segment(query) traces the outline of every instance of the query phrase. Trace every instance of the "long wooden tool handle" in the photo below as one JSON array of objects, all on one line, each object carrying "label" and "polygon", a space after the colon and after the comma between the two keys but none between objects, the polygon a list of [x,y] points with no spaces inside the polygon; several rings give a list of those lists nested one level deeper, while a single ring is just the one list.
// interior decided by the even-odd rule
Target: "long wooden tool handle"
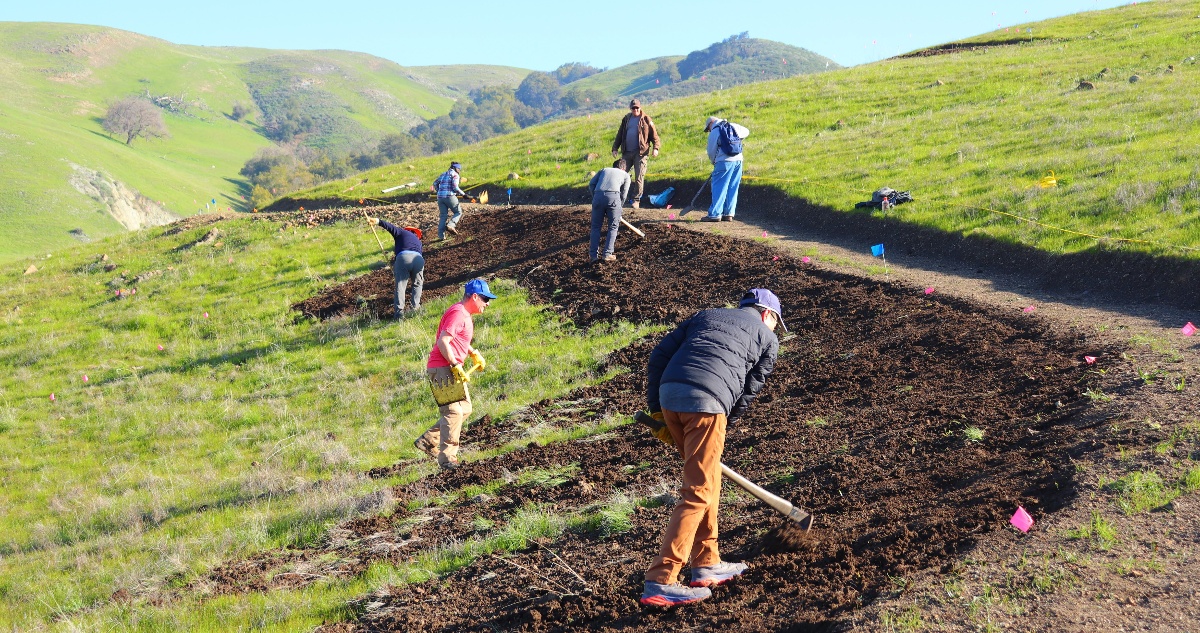
[{"label": "long wooden tool handle", "polygon": [[[811,527],[813,520],[811,514],[783,499],[765,490],[721,463],[721,468],[723,476],[796,523],[803,529],[807,531]],[[663,424],[642,411],[636,411],[633,417],[636,421],[654,430],[660,428]]]},{"label": "long wooden tool handle", "polygon": [[790,519],[808,529],[805,524],[811,524],[811,515],[786,500],[779,497],[760,487],[731,469],[722,462],[721,467],[723,476],[737,484],[737,485]]},{"label": "long wooden tool handle", "polygon": [[621,223],[640,237],[645,237],[645,233],[632,225],[628,222],[622,217],[620,220]]}]

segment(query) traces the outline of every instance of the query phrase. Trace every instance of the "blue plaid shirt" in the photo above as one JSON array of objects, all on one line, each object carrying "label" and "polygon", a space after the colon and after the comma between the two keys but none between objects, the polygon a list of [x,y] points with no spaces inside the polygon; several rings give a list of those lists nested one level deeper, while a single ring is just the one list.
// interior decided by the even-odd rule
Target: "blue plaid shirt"
[{"label": "blue plaid shirt", "polygon": [[467,195],[459,187],[460,175],[452,169],[440,175],[434,183],[437,189],[437,196],[440,198],[447,198]]}]

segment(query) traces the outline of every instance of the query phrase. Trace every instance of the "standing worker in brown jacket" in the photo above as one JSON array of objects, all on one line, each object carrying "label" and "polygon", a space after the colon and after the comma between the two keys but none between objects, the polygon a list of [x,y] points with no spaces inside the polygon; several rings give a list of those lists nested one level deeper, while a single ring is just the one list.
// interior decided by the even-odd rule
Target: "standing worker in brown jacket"
[{"label": "standing worker in brown jacket", "polygon": [[630,113],[624,116],[619,127],[612,148],[612,156],[617,159],[619,155],[634,172],[633,187],[632,208],[639,208],[644,189],[644,179],[649,156],[657,157],[661,146],[659,135],[650,116],[642,111],[638,99],[633,99],[630,103]]}]

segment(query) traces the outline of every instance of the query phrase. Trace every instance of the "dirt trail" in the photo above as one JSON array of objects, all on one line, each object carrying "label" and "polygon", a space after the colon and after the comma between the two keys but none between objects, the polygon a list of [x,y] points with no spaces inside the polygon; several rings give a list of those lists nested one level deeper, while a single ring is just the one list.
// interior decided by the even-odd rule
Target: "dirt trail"
[{"label": "dirt trail", "polygon": [[[475,210],[462,225],[463,238],[428,251],[426,285],[432,293],[453,293],[471,276],[516,278],[532,295],[582,326],[618,319],[674,323],[699,309],[729,304],[748,286],[770,286],[781,298],[793,337],[784,340],[779,362],[762,395],[728,437],[725,462],[779,495],[799,501],[818,516],[818,528],[797,552],[772,553],[765,536],[780,518],[745,496],[726,497],[721,516],[723,555],[753,565],[746,577],[697,607],[666,612],[638,605],[641,575],[656,547],[670,506],[639,509],[628,532],[577,531],[510,556],[480,558],[444,579],[384,590],[361,600],[358,620],[324,630],[594,630],[659,631],[668,628],[744,631],[849,629],[897,600],[896,578],[936,578],[959,568],[966,555],[1017,540],[1006,519],[1021,504],[1041,522],[1078,511],[1080,490],[1094,490],[1077,466],[1160,441],[1167,429],[1111,431],[1153,409],[1195,415],[1162,385],[1138,380],[1139,356],[1125,348],[1130,330],[1097,332],[1095,313],[1122,328],[1144,327],[1124,314],[1037,301],[1035,313],[1022,311],[1034,299],[987,288],[973,280],[915,268],[890,268],[888,279],[865,278],[860,268],[876,262],[822,245],[816,264],[803,262],[793,250],[814,247],[789,240],[736,240],[728,234],[761,237],[763,228],[739,222],[706,226],[698,232],[644,210],[629,214],[648,232],[644,241],[622,232],[615,264],[586,264],[587,215],[582,206]],[[642,498],[676,480],[677,460],[634,425],[597,438],[522,449],[392,490],[403,503],[532,469],[564,469],[565,479],[552,485],[508,482],[491,498],[459,499],[421,518],[405,512],[356,520],[336,529],[323,552],[280,552],[270,561],[234,563],[212,574],[218,591],[266,589],[273,571],[335,551],[356,562],[347,574],[381,558],[400,563],[437,544],[481,534],[478,519],[497,528],[528,503],[564,511],[593,506],[620,492]],[[582,424],[598,413],[628,413],[643,404],[645,360],[654,342],[644,340],[614,354],[610,361],[631,371],[613,380],[531,408],[531,416],[544,417],[557,407],[559,425]],[[297,304],[294,308],[319,318],[390,310],[390,270],[382,269]],[[495,442],[521,434],[521,416],[478,422],[467,434],[468,442]],[[1184,349],[1177,365],[1194,376],[1194,357]],[[405,467],[399,464],[376,471],[381,476]]]}]

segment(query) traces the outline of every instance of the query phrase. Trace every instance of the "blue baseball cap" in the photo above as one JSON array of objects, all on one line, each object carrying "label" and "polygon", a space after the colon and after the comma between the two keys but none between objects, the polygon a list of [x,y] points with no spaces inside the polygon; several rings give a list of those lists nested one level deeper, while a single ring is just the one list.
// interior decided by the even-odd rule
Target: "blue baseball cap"
[{"label": "blue baseball cap", "polygon": [[481,278],[477,278],[469,281],[465,284],[464,291],[464,296],[469,296],[473,294],[478,294],[493,300],[498,297],[491,293],[487,282]]},{"label": "blue baseball cap", "polygon": [[774,293],[766,289],[757,288],[747,291],[743,296],[739,303],[739,308],[751,306],[755,306],[770,310],[775,313],[784,332],[788,331],[782,316],[780,301]]}]

